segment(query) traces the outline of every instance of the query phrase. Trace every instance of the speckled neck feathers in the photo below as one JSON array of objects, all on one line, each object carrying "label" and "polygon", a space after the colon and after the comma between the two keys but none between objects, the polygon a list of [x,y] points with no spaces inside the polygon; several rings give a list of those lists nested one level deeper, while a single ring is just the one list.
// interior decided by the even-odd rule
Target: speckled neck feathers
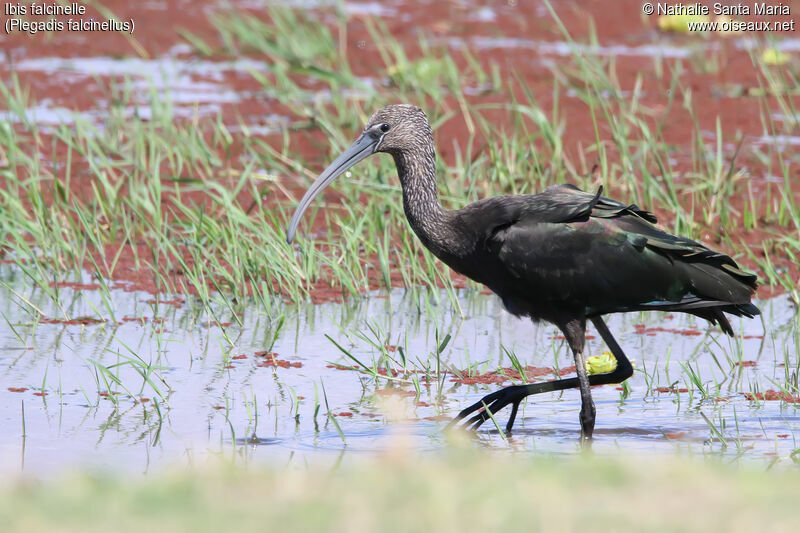
[{"label": "speckled neck feathers", "polygon": [[426,139],[420,135],[414,144],[392,153],[402,186],[405,213],[410,225],[425,246],[436,254],[442,247],[448,236],[447,211],[443,209],[438,200],[435,169],[435,154],[432,134]]},{"label": "speckled neck feathers", "polygon": [[427,117],[421,108],[405,104],[385,106],[370,117],[366,130],[382,135],[375,150],[393,155],[402,186],[405,213],[410,225],[423,244],[436,255],[443,259],[452,254],[452,235],[457,231],[452,222],[452,212],[443,209],[438,200],[436,180],[436,165],[433,132]]}]

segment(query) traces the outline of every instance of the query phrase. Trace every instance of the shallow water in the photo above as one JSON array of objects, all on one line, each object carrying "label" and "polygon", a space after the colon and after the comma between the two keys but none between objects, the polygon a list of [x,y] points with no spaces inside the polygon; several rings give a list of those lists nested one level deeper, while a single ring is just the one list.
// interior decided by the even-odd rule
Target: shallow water
[{"label": "shallow water", "polygon": [[573,56],[577,53],[584,54],[614,57],[618,56],[680,58],[688,58],[693,52],[693,48],[686,46],[675,46],[668,43],[646,44],[635,46],[630,46],[619,44],[604,46],[595,45],[591,46],[571,42],[557,41],[538,41],[529,39],[517,38],[474,36],[469,41],[459,38],[449,38],[443,42],[453,49],[473,48],[478,50],[511,49],[525,51],[534,51],[541,55],[549,55],[569,57]]},{"label": "shallow water", "polygon": [[[228,78],[244,75],[251,71],[264,71],[265,66],[263,62],[243,58],[235,61],[210,61],[182,59],[178,56],[186,51],[184,46],[175,46],[172,53],[156,59],[93,57],[40,57],[20,60],[15,66],[15,71],[46,74],[50,83],[71,84],[98,89],[98,79],[111,77],[128,79],[127,87],[131,92],[135,104],[124,109],[126,116],[138,116],[145,120],[151,119],[153,111],[148,103],[154,93],[165,95],[174,116],[181,118],[190,118],[203,115],[214,115],[220,112],[222,105],[237,103],[243,98],[252,98],[252,91],[236,91],[228,83]],[[97,126],[102,126],[106,114],[94,109],[80,111],[61,108],[46,99],[36,106],[26,109],[26,119],[43,126],[71,124],[79,117]],[[0,118],[14,122],[22,119],[10,111],[2,111]],[[109,107],[108,98],[98,97],[96,103],[99,108]]]},{"label": "shallow water", "polygon": [[[289,463],[332,461],[376,453],[400,444],[425,453],[446,449],[445,420],[498,386],[457,384],[451,369],[483,373],[512,365],[503,348],[517,355],[522,365],[567,367],[573,363],[555,327],[522,321],[504,312],[495,296],[464,290],[453,301],[447,294],[398,290],[347,303],[287,305],[276,301],[269,312],[251,305],[232,311],[221,301],[210,307],[224,328],[199,303],[185,297],[166,305],[145,292],[58,289],[58,305],[40,289],[34,290],[16,267],[1,265],[0,351],[0,469],[45,475],[73,468],[107,468],[126,471],[147,471],[162,465],[190,463],[210,455],[236,456],[244,460]],[[766,332],[760,320],[733,321],[738,337],[732,340],[693,317],[655,313],[612,316],[608,325],[636,366],[627,399],[612,385],[593,389],[597,406],[596,453],[710,454],[751,460],[789,462],[800,432],[797,404],[774,401],[750,402],[743,393],[776,389],[798,373],[798,317],[786,296],[761,302]],[[579,394],[568,391],[529,399],[510,439],[506,442],[490,422],[476,435],[474,445],[504,453],[577,453]],[[392,381],[329,365],[356,365],[332,341],[368,367],[388,354],[399,377],[418,378],[419,397],[412,383]],[[77,324],[34,322],[34,305],[49,319],[100,317],[106,322]],[[591,330],[587,351],[594,356],[604,349]],[[449,335],[452,339],[440,355],[437,381],[435,347]],[[274,351],[278,366],[262,366],[273,358],[254,355],[263,350]],[[406,356],[408,374],[402,373],[401,354]],[[678,392],[656,392],[674,384]],[[508,413],[500,412],[497,423],[504,424]]]}]

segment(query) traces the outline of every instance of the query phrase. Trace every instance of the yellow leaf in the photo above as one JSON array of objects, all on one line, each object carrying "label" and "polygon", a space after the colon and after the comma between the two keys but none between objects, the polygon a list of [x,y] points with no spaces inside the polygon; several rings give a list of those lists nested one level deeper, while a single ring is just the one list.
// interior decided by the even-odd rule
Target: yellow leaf
[{"label": "yellow leaf", "polygon": [[614,371],[617,367],[617,360],[610,351],[604,351],[601,355],[589,357],[586,362],[586,367],[589,375],[608,373]]},{"label": "yellow leaf", "polygon": [[667,32],[688,33],[689,29],[688,26],[689,22],[695,22],[700,23],[709,21],[709,17],[705,15],[661,15],[658,20],[658,26],[660,30]]},{"label": "yellow leaf", "polygon": [[761,58],[762,62],[766,65],[771,66],[777,66],[785,64],[790,61],[790,56],[786,53],[779,50],[775,48],[768,48],[762,51]]}]

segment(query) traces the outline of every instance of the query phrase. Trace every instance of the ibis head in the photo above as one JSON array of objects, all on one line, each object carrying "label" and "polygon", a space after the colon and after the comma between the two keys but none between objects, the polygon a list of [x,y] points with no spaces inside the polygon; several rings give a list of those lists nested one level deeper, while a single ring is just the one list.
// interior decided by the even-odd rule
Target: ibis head
[{"label": "ibis head", "polygon": [[362,160],[375,153],[382,152],[397,155],[404,152],[411,152],[422,147],[432,146],[432,133],[425,112],[418,107],[410,105],[390,105],[379,110],[370,118],[362,134],[320,174],[302,198],[292,218],[287,231],[287,243],[292,244],[298,226],[303,214],[315,197],[339,176]]}]

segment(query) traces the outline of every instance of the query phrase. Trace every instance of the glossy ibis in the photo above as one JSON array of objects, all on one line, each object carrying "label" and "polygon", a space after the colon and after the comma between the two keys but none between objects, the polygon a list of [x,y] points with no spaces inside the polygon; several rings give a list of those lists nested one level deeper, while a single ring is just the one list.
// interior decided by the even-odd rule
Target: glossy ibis
[{"label": "glossy ibis", "polygon": [[[603,314],[645,310],[680,311],[702,317],[732,336],[733,330],[724,313],[752,318],[760,310],[750,302],[756,287],[756,276],[741,270],[731,258],[691,240],[666,233],[654,225],[657,219],[648,211],[602,196],[602,188],[592,195],[570,185],[554,185],[537,194],[485,198],[458,210],[446,210],[438,202],[433,134],[424,111],[412,105],[390,105],[373,114],[360,137],[321,174],[304,195],[288,227],[287,242],[292,243],[301,217],[315,196],[347,169],[376,152],[389,153],[394,159],[402,186],[404,209],[411,227],[425,246],[452,269],[492,289],[501,299],[506,309],[515,315],[553,323],[562,331],[574,355],[577,377],[547,382],[506,387],[487,396],[459,413],[453,424],[473,414],[466,424],[475,428],[505,406],[512,406],[506,429],[511,431],[520,402],[531,394],[579,387],[582,403],[580,418],[583,437],[591,438],[595,421],[595,410],[589,386],[622,382],[633,374],[631,364],[601,318]],[[586,319],[591,321],[618,361],[615,371],[588,376],[584,356]]]}]

